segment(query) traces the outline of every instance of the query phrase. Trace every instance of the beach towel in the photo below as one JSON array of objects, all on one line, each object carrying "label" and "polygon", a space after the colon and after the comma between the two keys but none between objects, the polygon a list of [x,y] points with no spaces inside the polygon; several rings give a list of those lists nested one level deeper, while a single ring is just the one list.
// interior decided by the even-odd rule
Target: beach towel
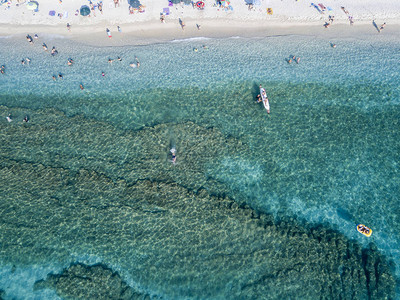
[{"label": "beach towel", "polygon": [[273,12],[272,8],[267,8],[267,13],[268,15],[272,15],[273,13]]},{"label": "beach towel", "polygon": [[163,14],[168,15],[170,14],[170,12],[169,8],[163,8]]},{"label": "beach towel", "polygon": [[56,12],[57,11],[52,10],[50,11],[49,12],[50,17],[51,16],[55,16]]},{"label": "beach towel", "polygon": [[323,11],[321,11],[321,10],[316,4],[312,3],[311,2],[311,6],[312,6],[316,9],[317,9],[319,13],[323,13]]},{"label": "beach towel", "polygon": [[320,8],[324,11],[326,8],[322,3],[320,3],[318,4]]}]

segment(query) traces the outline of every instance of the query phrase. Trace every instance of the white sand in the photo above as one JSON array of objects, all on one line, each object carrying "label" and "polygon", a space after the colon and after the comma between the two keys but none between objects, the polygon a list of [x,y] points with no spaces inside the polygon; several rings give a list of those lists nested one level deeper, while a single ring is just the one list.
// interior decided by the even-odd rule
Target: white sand
[{"label": "white sand", "polygon": [[[215,0],[205,0],[205,8],[200,10],[189,5],[180,4],[168,7],[168,0],[142,0],[141,4],[145,6],[145,12],[129,14],[129,5],[127,0],[120,0],[120,6],[115,9],[113,0],[103,0],[103,15],[96,7],[94,15],[84,17],[79,15],[75,16],[76,11],[83,5],[89,5],[89,0],[38,0],[39,6],[39,12],[28,11],[25,0],[13,0],[0,6],[0,36],[48,33],[59,34],[89,43],[103,45],[137,44],[200,36],[211,36],[215,37],[232,36],[255,36],[296,33],[309,34],[337,35],[362,33],[379,34],[378,30],[372,25],[374,19],[378,27],[386,21],[387,25],[381,33],[400,35],[400,0],[327,0],[314,2],[317,6],[321,2],[327,9],[322,13],[312,6],[311,1],[299,0],[260,0],[260,5],[256,5],[250,11],[244,0],[232,0],[230,4],[234,10],[226,10],[215,5]],[[164,9],[169,7],[170,15],[165,16],[165,23],[161,23],[160,14]],[[328,21],[330,15],[334,16],[334,21],[328,28],[324,28],[323,24]],[[106,27],[112,31],[113,39],[108,39],[106,33]],[[187,25],[182,29],[178,21],[180,17]],[[267,15],[267,8],[273,8],[273,15]],[[55,17],[48,14],[52,9],[56,12]],[[354,25],[350,26],[349,17],[353,17]],[[66,28],[67,23],[71,24],[71,31]],[[122,32],[118,32],[117,25],[121,26]],[[196,24],[201,24],[200,30],[197,29]],[[347,10],[348,14],[343,11],[342,6]],[[58,18],[59,13],[64,15]]]}]

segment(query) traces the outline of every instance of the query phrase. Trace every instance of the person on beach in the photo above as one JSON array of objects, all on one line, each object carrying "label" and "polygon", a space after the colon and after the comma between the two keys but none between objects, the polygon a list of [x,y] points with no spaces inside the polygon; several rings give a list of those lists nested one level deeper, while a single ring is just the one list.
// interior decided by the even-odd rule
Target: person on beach
[{"label": "person on beach", "polygon": [[71,26],[68,22],[67,24],[66,27],[67,25],[67,30],[70,31],[71,30]]},{"label": "person on beach", "polygon": [[42,46],[45,52],[46,51],[48,50],[48,49],[47,45],[44,43],[43,42]]},{"label": "person on beach", "polygon": [[326,21],[324,25],[322,25],[326,28],[329,28],[331,24],[327,22]]},{"label": "person on beach", "polygon": [[134,9],[130,4],[129,9],[129,14],[133,14],[134,13]]},{"label": "person on beach", "polygon": [[35,34],[34,37],[36,39],[38,39],[39,38],[37,34]]},{"label": "person on beach", "polygon": [[9,114],[6,118],[8,122],[12,122],[11,114]]},{"label": "person on beach", "polygon": [[122,30],[120,26],[117,26],[117,28],[118,32],[122,32]]},{"label": "person on beach", "polygon": [[114,0],[114,4],[116,9],[118,5],[119,6],[120,6],[119,1],[120,0]]},{"label": "person on beach", "polygon": [[111,31],[107,28],[106,27],[106,32],[108,37],[111,38],[112,38],[112,36]]},{"label": "person on beach", "polygon": [[180,17],[179,19],[179,23],[182,29],[183,30],[184,30],[185,24],[181,19]]},{"label": "person on beach", "polygon": [[201,25],[197,24],[196,25],[197,29],[200,30]]},{"label": "person on beach", "polygon": [[99,10],[101,14],[103,14],[102,3],[102,1],[98,2],[100,3],[97,3],[98,10]]},{"label": "person on beach", "polygon": [[93,12],[93,16],[96,17],[94,4],[90,1],[89,5],[92,12]]},{"label": "person on beach", "polygon": [[385,28],[386,24],[386,22],[384,23],[380,26],[380,31],[381,31]]},{"label": "person on beach", "polygon": [[336,48],[336,44],[332,43],[330,44],[332,48]]},{"label": "person on beach", "polygon": [[165,17],[163,13],[160,14],[160,19],[161,23],[165,23]]}]

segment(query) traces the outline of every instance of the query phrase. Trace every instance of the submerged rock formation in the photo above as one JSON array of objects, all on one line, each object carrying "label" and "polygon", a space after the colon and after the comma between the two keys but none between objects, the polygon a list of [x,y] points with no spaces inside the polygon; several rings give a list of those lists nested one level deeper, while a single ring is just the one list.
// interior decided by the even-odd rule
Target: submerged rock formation
[{"label": "submerged rock formation", "polygon": [[[103,265],[88,266],[81,264],[73,265],[59,275],[49,275],[47,279],[36,284],[36,288],[53,288],[64,298],[113,298],[117,294],[126,299],[151,295],[174,299],[178,298],[281,299],[297,298],[306,299],[386,299],[394,294],[395,282],[389,262],[375,249],[365,250],[340,234],[321,227],[307,228],[289,217],[278,222],[270,215],[264,214],[231,200],[227,186],[215,179],[207,176],[207,165],[226,155],[246,156],[247,147],[235,138],[225,136],[215,128],[205,128],[190,122],[173,125],[164,124],[134,132],[118,130],[111,125],[77,116],[70,118],[56,110],[37,112],[37,123],[2,127],[0,137],[0,174],[3,199],[0,203],[0,256],[5,263],[26,264],[64,261],[70,261],[72,255],[76,256],[89,254],[102,259]],[[177,165],[172,165],[168,158],[170,143],[169,134],[173,131],[176,139],[181,141]],[[144,295],[134,290],[117,274],[106,266],[117,266],[127,274],[134,283],[143,288]]]},{"label": "submerged rock formation", "polygon": [[78,263],[70,266],[60,274],[49,274],[45,280],[42,280],[35,283],[35,289],[51,288],[55,290],[59,296],[65,299],[121,299],[119,300],[127,299],[131,300],[138,299],[151,299],[151,297],[137,292],[123,281],[118,273],[114,272],[105,266],[100,264],[90,266]]}]

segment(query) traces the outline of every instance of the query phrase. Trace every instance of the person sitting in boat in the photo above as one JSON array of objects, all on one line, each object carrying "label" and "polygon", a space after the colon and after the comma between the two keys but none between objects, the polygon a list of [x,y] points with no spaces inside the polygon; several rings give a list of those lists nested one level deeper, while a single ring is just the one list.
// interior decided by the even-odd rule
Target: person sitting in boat
[{"label": "person sitting in boat", "polygon": [[257,103],[260,103],[262,100],[261,96],[259,93],[257,96]]}]

